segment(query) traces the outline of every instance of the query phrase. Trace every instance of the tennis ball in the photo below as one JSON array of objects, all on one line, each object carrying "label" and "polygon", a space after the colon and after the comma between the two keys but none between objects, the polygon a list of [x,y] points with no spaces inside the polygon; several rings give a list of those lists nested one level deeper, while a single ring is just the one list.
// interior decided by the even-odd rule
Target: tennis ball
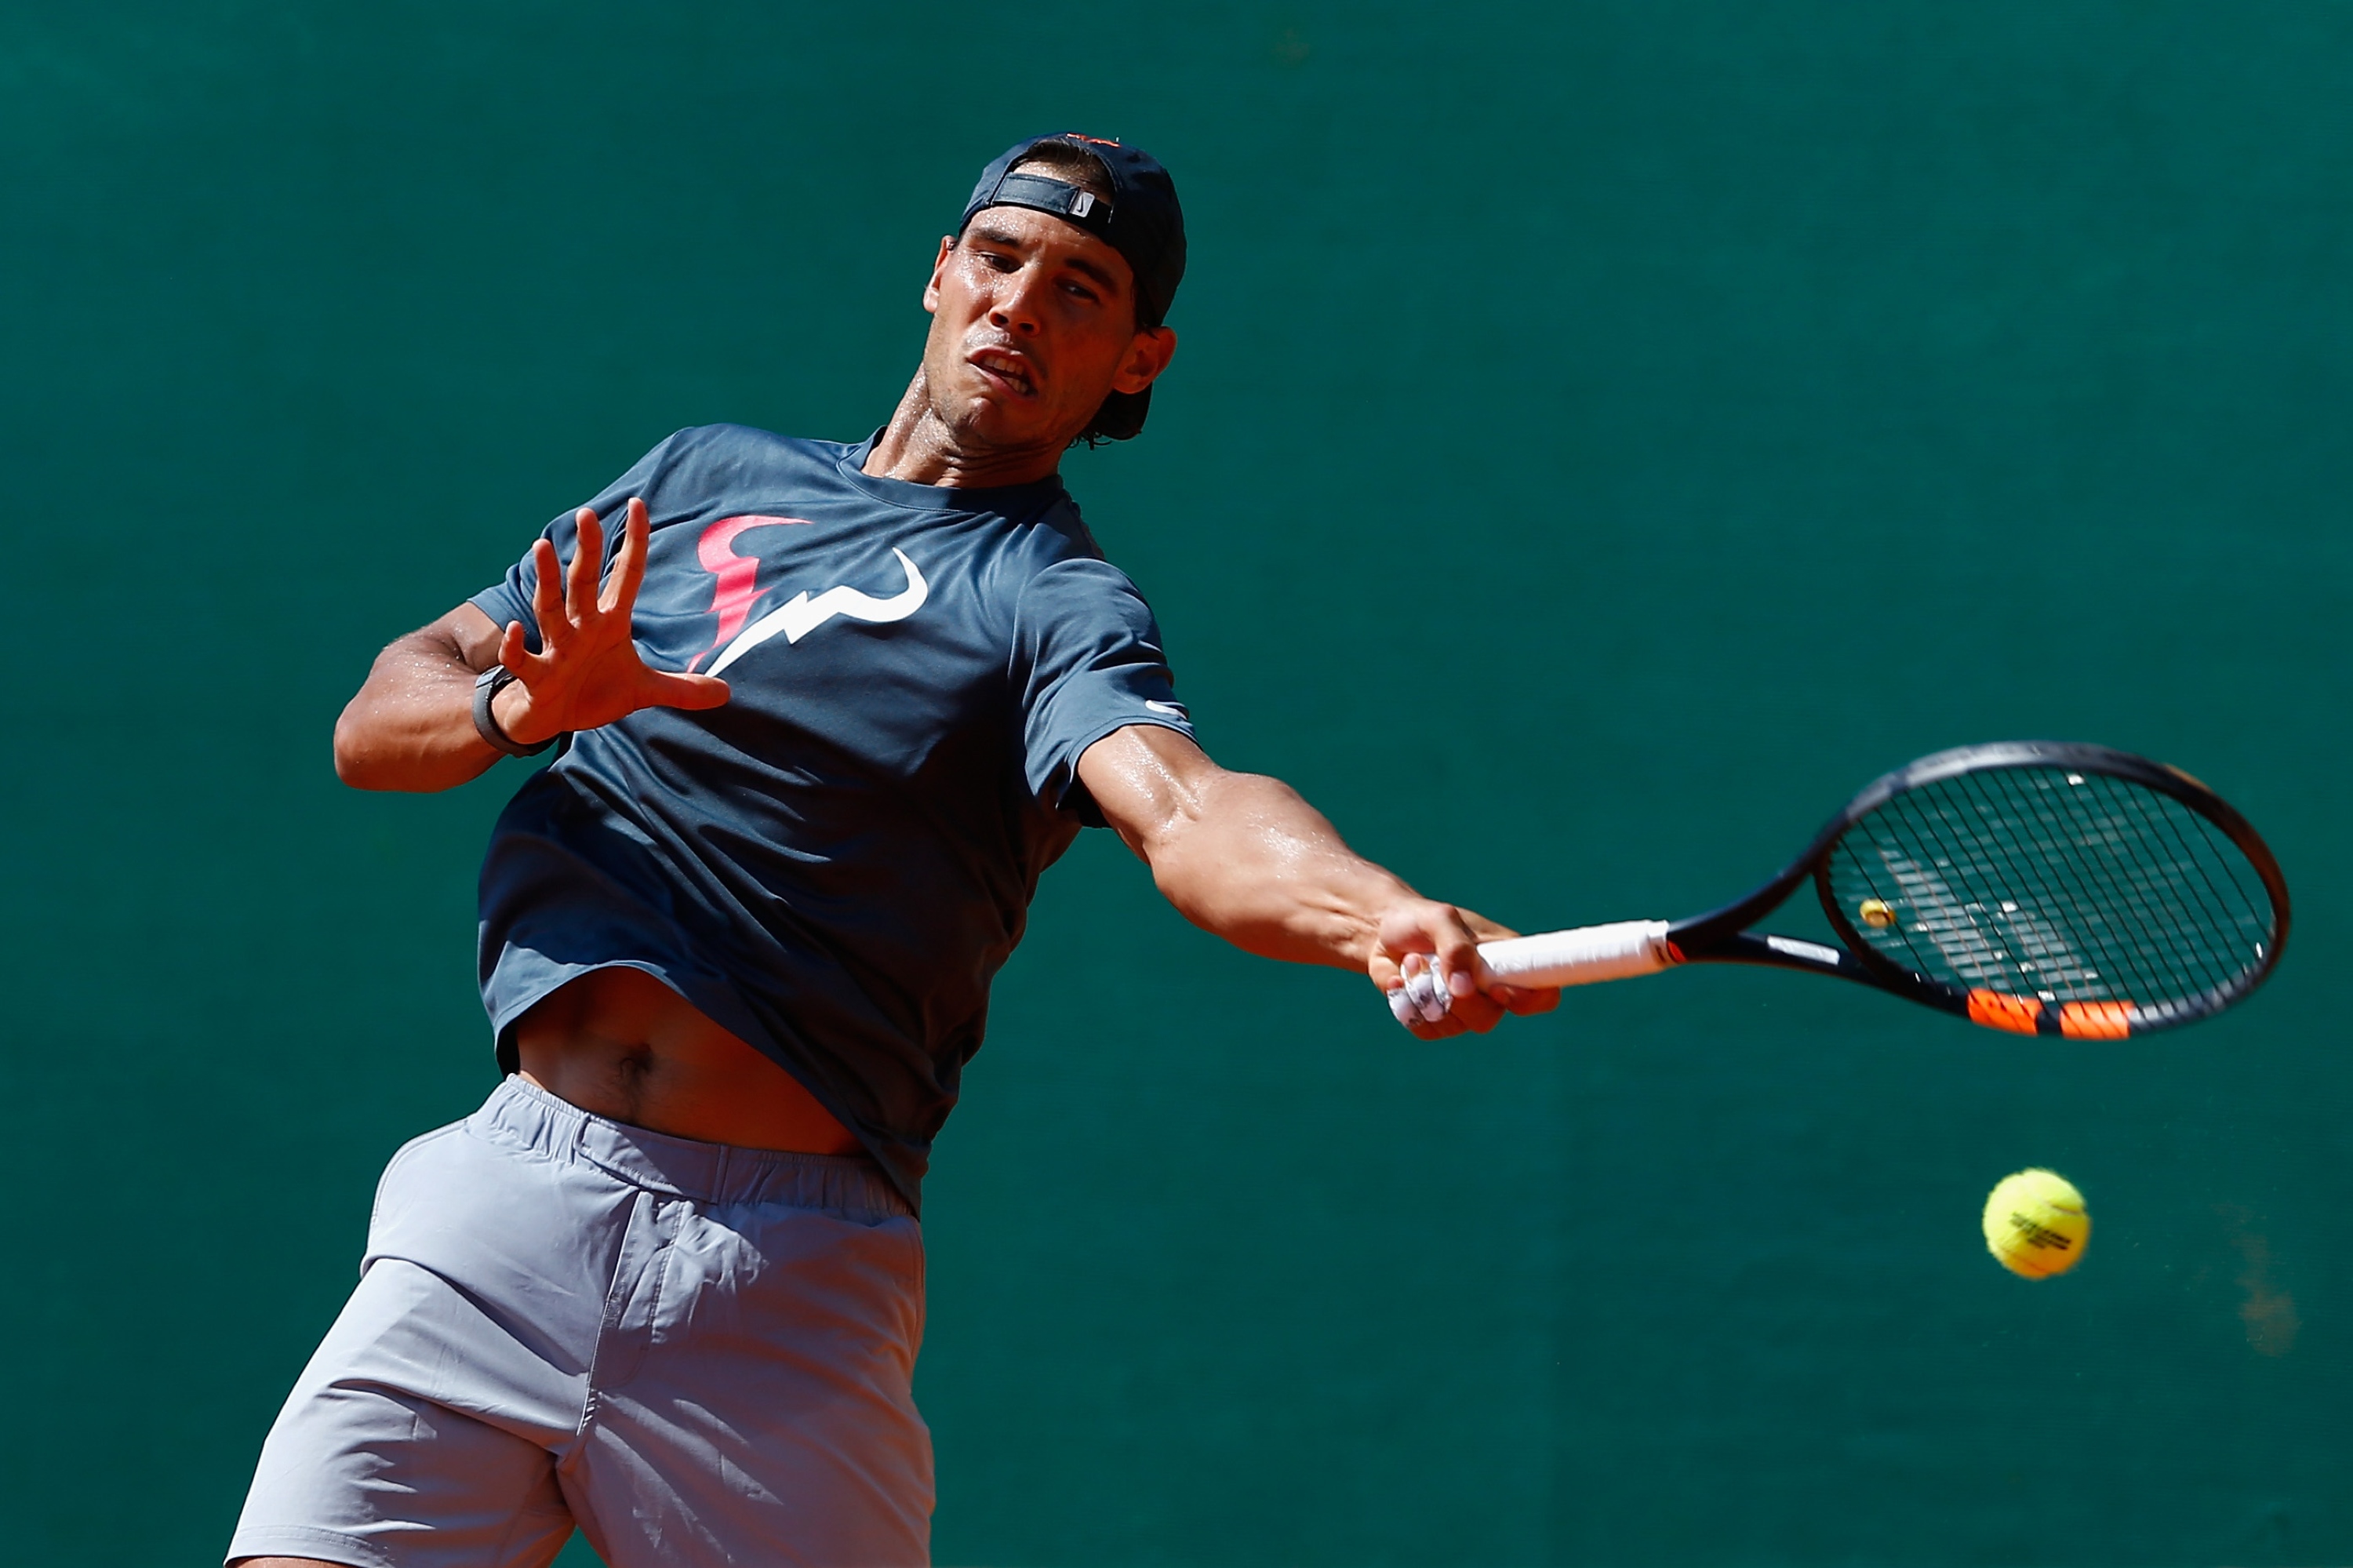
[{"label": "tennis ball", "polygon": [[1858,913],[1864,923],[1874,928],[1885,928],[1895,924],[1896,916],[1892,906],[1885,901],[1876,898],[1866,898],[1860,904]]},{"label": "tennis ball", "polygon": [[2068,1271],[2079,1260],[2088,1241],[2092,1224],[2082,1194],[2070,1181],[2047,1169],[2027,1169],[2002,1179],[1989,1195],[1981,1224],[1989,1250],[2007,1270],[2027,1278],[2045,1278]]}]

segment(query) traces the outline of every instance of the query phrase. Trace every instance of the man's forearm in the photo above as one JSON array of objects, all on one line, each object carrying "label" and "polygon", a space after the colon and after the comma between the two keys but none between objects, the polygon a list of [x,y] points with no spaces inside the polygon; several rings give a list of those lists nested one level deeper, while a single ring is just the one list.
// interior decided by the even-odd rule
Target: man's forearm
[{"label": "man's forearm", "polygon": [[449,789],[477,778],[497,761],[501,754],[483,741],[472,723],[471,706],[476,669],[468,661],[468,649],[444,622],[396,640],[379,654],[367,679],[340,716],[333,734],[336,771],[344,783],[366,789],[428,792]]},{"label": "man's forearm", "polygon": [[1465,909],[1422,897],[1396,875],[1351,852],[1332,824],[1279,780],[1219,769],[1190,737],[1159,726],[1136,724],[1095,741],[1079,758],[1078,776],[1109,822],[1149,865],[1163,894],[1192,922],[1255,955],[1357,969],[1384,991],[1394,991],[1421,963],[1431,965],[1455,1002],[1449,1013],[1409,1025],[1425,1039],[1492,1028],[1504,1012],[1540,1012],[1556,1003],[1557,991],[1524,992],[1485,978],[1477,945],[1513,933]]},{"label": "man's forearm", "polygon": [[1402,880],[1351,851],[1330,822],[1288,786],[1270,777],[1219,771],[1199,781],[1146,848],[1155,880],[1163,894],[1191,922],[1256,955],[1290,961],[1324,964],[1362,970],[1375,948],[1383,914],[1416,894]]}]

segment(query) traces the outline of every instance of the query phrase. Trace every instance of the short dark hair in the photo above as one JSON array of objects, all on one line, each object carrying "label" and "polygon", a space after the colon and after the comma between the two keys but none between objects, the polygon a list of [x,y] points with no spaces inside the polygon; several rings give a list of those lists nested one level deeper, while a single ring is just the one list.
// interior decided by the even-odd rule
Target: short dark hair
[{"label": "short dark hair", "polygon": [[[1012,172],[1044,174],[1086,191],[1105,201],[1113,201],[1115,192],[1109,173],[1096,155],[1067,143],[1046,143],[1036,147],[1019,160]],[[1148,388],[1146,394],[1109,393],[1086,427],[1071,440],[1071,447],[1083,442],[1092,448],[1104,441],[1130,440],[1141,432],[1148,408]],[[1160,327],[1162,320],[1145,321],[1139,292],[1132,287],[1129,293],[1138,329]]]}]

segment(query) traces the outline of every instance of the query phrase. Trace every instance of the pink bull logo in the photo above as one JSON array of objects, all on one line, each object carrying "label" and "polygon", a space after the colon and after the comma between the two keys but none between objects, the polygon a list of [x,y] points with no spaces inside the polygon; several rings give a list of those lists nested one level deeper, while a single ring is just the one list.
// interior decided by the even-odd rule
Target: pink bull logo
[{"label": "pink bull logo", "polygon": [[760,592],[757,582],[760,563],[757,557],[737,555],[733,547],[737,537],[747,530],[766,525],[811,525],[806,519],[745,514],[719,520],[705,527],[697,543],[698,562],[716,577],[712,610],[719,620],[714,643],[688,664],[690,673],[741,631]]},{"label": "pink bull logo", "polygon": [[871,624],[891,624],[913,615],[928,599],[928,583],[913,560],[894,546],[891,551],[903,572],[904,587],[895,594],[881,598],[846,585],[830,588],[813,597],[807,589],[746,626],[758,595],[758,559],[736,554],[733,541],[749,528],[769,524],[808,524],[805,519],[744,514],[711,524],[698,541],[698,560],[717,577],[712,609],[719,620],[714,643],[687,667],[691,672],[718,651],[707,673],[716,676],[742,656],[780,633],[792,644],[836,616]]}]

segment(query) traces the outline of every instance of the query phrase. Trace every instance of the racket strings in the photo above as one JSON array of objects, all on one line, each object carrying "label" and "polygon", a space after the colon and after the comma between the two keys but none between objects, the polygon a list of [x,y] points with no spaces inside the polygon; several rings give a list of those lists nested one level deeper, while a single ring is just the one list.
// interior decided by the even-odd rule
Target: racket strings
[{"label": "racket strings", "polygon": [[[2004,933],[1996,918],[2007,900],[1987,896],[1995,885],[1971,836],[1950,832],[1949,812],[1903,810],[1880,813],[1878,861],[1894,877],[1898,897],[1887,900],[1898,915],[1899,938],[1915,969],[1977,986],[2007,980],[2011,973],[2010,947],[2021,938],[2033,955],[2025,961],[2033,965],[2055,956],[2052,949],[2060,946],[2035,925],[2020,933]],[[1868,864],[1857,858],[1850,863],[1866,883],[1873,880]],[[1852,833],[1841,844],[1852,856],[1856,840]],[[1901,853],[1889,853],[1888,839],[1901,845]]]},{"label": "racket strings", "polygon": [[[2094,997],[2126,989],[2146,997],[2208,990],[2240,967],[2234,960],[2217,969],[2199,938],[2198,922],[2179,919],[2184,903],[2200,903],[2185,883],[2179,833],[2161,831],[2168,814],[2156,809],[2162,799],[2107,779],[2077,778],[2063,792],[2048,787],[2021,792],[2016,780],[1993,781],[1978,776],[1959,780],[1988,837],[2016,837],[2038,843],[2052,858],[2018,857],[2009,868],[2037,908],[2052,911],[2099,951],[2104,969],[2046,979],[2109,981],[2090,989]],[[2210,916],[2237,901],[2226,900],[2195,911]],[[2201,870],[2198,881],[2211,890],[2211,877]],[[2020,974],[2049,971],[2046,963]],[[2037,994],[2055,988],[2036,983]]]},{"label": "racket strings", "polygon": [[[2142,789],[2117,789],[2111,779],[2094,779],[2091,786],[2109,791],[2119,814],[2128,814],[2147,842],[2167,846],[2178,869],[2185,862],[2195,869],[2195,858],[2189,851],[2189,841],[2162,828],[2162,814],[2158,814],[2158,824],[2150,824],[2150,811]],[[2179,929],[2161,919],[2162,912],[2151,908],[2135,886],[2131,912],[2141,924],[2138,929],[2165,944],[2165,959],[2170,959],[2166,972],[2185,972],[2201,962],[2200,954],[2179,938]],[[2206,881],[2211,894],[2211,877]]]},{"label": "racket strings", "polygon": [[[2112,994],[2100,982],[2119,967],[2129,971],[2128,988],[2147,993],[2154,974],[2145,951],[2106,952],[2105,972],[2035,914],[2020,920],[2021,900],[1998,894],[2025,894],[2036,909],[2050,906],[2050,889],[2040,880],[1990,879],[1971,839],[1953,832],[1945,813],[1903,812],[1883,822],[1905,852],[1892,855],[1883,842],[1878,858],[1896,879],[1898,897],[1889,900],[1911,923],[1899,940],[1911,967],[1939,979],[2011,994],[2030,983],[2033,993],[2067,1001]],[[1864,882],[1875,881],[1867,863],[1850,861]]]},{"label": "racket strings", "polygon": [[[2158,969],[2157,997],[2202,993],[2223,984],[2241,967],[2233,956],[2219,956],[2200,922],[2175,919],[2178,907],[2136,880],[2122,884],[2123,911],[2130,916],[2141,949]],[[2122,821],[2167,863],[2168,885],[2158,893],[2169,892],[2208,912],[2227,907],[2227,902],[2205,898],[2197,887],[2182,885],[2186,841],[2166,829],[2164,815],[2142,789],[2116,787],[2113,780],[2093,779],[2089,787],[2105,792],[2113,814],[2103,822]],[[2115,879],[2104,877],[2096,896],[2114,897]],[[2153,994],[2144,987],[2141,996]],[[2211,884],[2200,872],[2200,881]]]},{"label": "racket strings", "polygon": [[[2153,906],[2137,879],[2115,877],[2108,857],[2084,853],[2094,842],[2115,844],[2114,814],[2077,813],[2080,821],[2064,821],[2045,807],[2033,811],[2046,842],[2056,846],[2063,862],[2064,885],[2088,892],[2093,917],[2114,933],[2114,911],[2131,916],[2125,932],[2110,936],[2107,962],[2129,971],[2129,981],[2124,986],[2095,987],[2085,994],[2055,997],[2063,1001],[2167,994],[2171,977],[2196,966],[2197,956],[2174,938],[2173,924],[2165,909]],[[2048,907],[2056,892],[2038,863],[2029,861],[2023,866],[2032,878],[2034,895]],[[1996,818],[2000,804],[1989,800],[1980,779],[1966,779],[1989,817]],[[2095,776],[2070,788],[2066,800],[2074,800],[2077,789],[2103,788],[2111,781]],[[2102,803],[2112,810],[2118,802],[2105,799]]]},{"label": "racket strings", "polygon": [[2224,891],[2212,881],[2212,870],[2217,864],[2230,884],[2230,895],[2249,909],[2261,911],[2267,935],[2273,919],[2269,895],[2253,866],[2232,845],[2231,854],[2213,853],[2216,843],[2228,844],[2227,835],[2217,839],[2217,831],[2200,818],[2192,818],[2202,831],[2193,840],[2182,834],[2179,819],[2192,815],[2178,808],[2162,818],[2185,854],[2190,856],[2207,879],[2210,889],[2218,901],[2225,898]]},{"label": "racket strings", "polygon": [[[2076,897],[2098,929],[2111,959],[2131,971],[2130,991],[2151,1000],[2208,991],[2228,981],[2240,969],[2240,950],[2217,956],[2210,927],[2227,924],[2235,899],[2222,898],[2172,822],[2168,799],[2103,776],[2079,778],[2063,791],[2040,789],[2021,800],[1977,776],[1965,780],[1998,832],[2008,826],[2000,814],[2004,807],[2030,810],[2060,859],[2049,865],[2023,860],[2039,900]],[[2198,873],[2198,886],[2189,886],[2184,865]]]},{"label": "racket strings", "polygon": [[[2052,768],[2010,768],[1966,774],[1899,795],[1850,827],[1830,859],[1831,891],[1845,922],[1884,956],[1936,980],[2050,1001],[2117,1001],[2164,1012],[2192,999],[2218,1002],[2249,985],[2266,965],[2276,918],[2259,873],[2221,829],[2169,796],[2119,779]],[[1883,927],[1856,918],[1867,898],[1888,906]]]},{"label": "racket strings", "polygon": [[[2130,961],[2148,956],[2137,949],[2123,956],[2111,952],[2096,959],[2083,957],[2063,934],[2034,939],[2046,924],[2038,914],[2010,921],[2015,946],[2027,954],[2016,960],[2021,977],[2033,976],[2037,994],[2048,990],[2055,999],[2062,991],[2069,992],[2063,1000],[2077,1000],[2077,990],[2091,987],[2090,995],[2106,995],[2098,987],[2109,964],[2120,956]],[[2055,907],[2052,888],[2038,864],[2026,861],[2001,867],[2028,896],[2025,907],[2036,911]],[[1998,832],[2010,824],[2000,813],[2002,802],[1989,800],[1973,775],[1960,779],[1979,822]],[[2038,812],[2037,828],[2045,840],[2064,842],[2048,814]],[[2096,870],[2071,865],[2076,882],[2097,880]],[[2002,903],[2005,912],[2017,910],[2021,902],[2012,896]],[[2117,890],[2111,887],[2102,889],[2112,901]],[[1998,963],[2011,955],[1996,953]]]},{"label": "racket strings", "polygon": [[[1916,799],[1875,824],[1902,842],[1905,855],[1879,854],[1910,900],[1891,900],[1900,914],[1915,915],[1903,940],[1914,968],[1933,976],[2008,992],[2017,990],[2016,982],[2032,976],[2036,993],[2049,990],[2056,1000],[2105,999],[2113,993],[2100,983],[2105,974],[2039,916],[2021,912],[2052,906],[2050,887],[2039,877],[2023,885],[2012,868],[1993,862],[1982,853],[1983,833],[1964,832],[1953,810],[1922,810]],[[2146,962],[2147,952],[2116,953],[2146,994],[2158,970]],[[1980,793],[1961,802],[1979,822],[1994,814]],[[1869,868],[1858,861],[1850,863],[1869,881]],[[1927,938],[1927,950],[1908,938],[1915,935]],[[2031,906],[2010,895],[2031,893]]]}]

